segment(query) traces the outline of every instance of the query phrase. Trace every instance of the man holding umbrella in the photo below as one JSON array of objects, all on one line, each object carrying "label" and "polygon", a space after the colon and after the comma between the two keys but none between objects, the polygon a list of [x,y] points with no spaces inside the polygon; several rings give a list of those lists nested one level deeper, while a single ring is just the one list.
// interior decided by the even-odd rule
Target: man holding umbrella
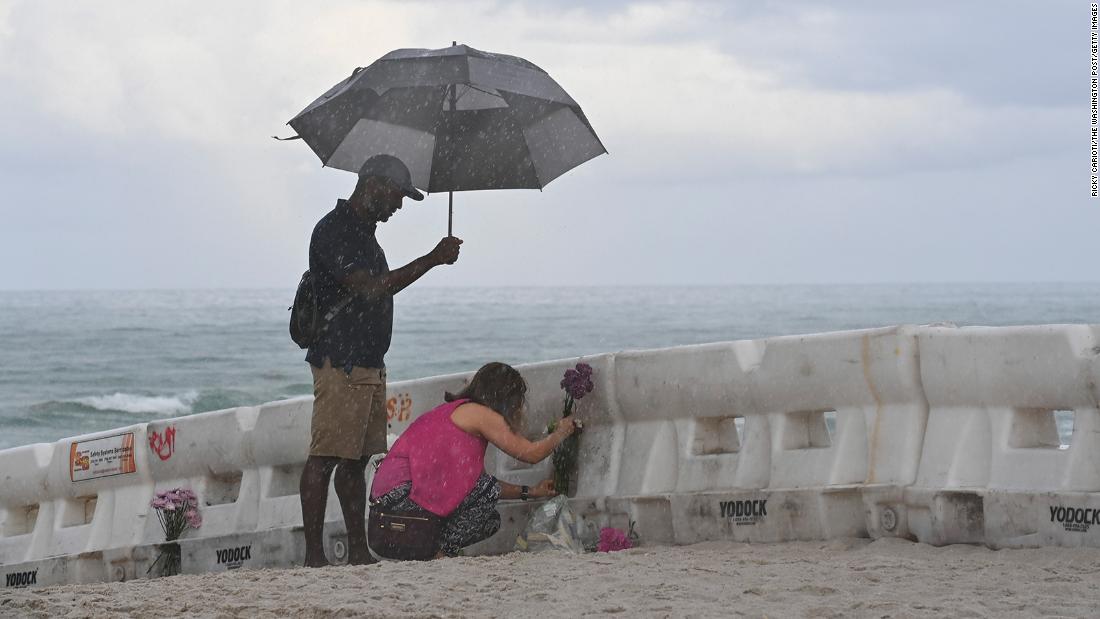
[{"label": "man holding umbrella", "polygon": [[[321,545],[326,483],[333,468],[349,537],[351,563],[368,561],[364,532],[364,456],[385,450],[384,367],[382,358],[389,345],[393,295],[437,265],[456,261],[461,241],[452,237],[453,192],[495,189],[542,188],[576,166],[607,152],[576,101],[540,67],[520,57],[483,51],[456,42],[444,49],[395,49],[329,89],[288,122],[298,135],[326,166],[360,174],[360,182],[351,198],[323,219],[314,234],[310,254],[311,270],[323,273],[322,312],[338,306],[349,289],[356,292],[355,302],[338,314],[327,334],[307,358],[314,367],[316,400],[313,427],[314,445],[302,476],[301,489],[308,565],[326,564]],[[448,234],[431,253],[391,273],[374,238],[374,226],[399,209],[402,197],[422,198],[413,185],[429,192],[449,192]],[[351,402],[368,409],[345,419],[327,410],[352,410]],[[325,439],[341,444],[339,450],[326,445]]]},{"label": "man holding umbrella", "polygon": [[366,492],[364,471],[370,455],[386,451],[386,376],[384,360],[392,336],[393,296],[437,266],[456,262],[462,240],[448,235],[431,252],[392,272],[374,234],[378,223],[384,223],[401,208],[404,196],[421,201],[424,196],[413,187],[409,170],[401,160],[386,153],[370,157],[361,168],[356,186],[349,199],[343,199],[314,227],[309,250],[309,267],[314,276],[319,309],[329,319],[305,357],[312,367],[315,394],[309,455],[300,478],[300,491],[306,547],[305,566],[328,566],[322,543],[324,516],[330,478],[335,470],[335,485],[348,533],[348,562],[355,565],[371,562],[365,531]]}]

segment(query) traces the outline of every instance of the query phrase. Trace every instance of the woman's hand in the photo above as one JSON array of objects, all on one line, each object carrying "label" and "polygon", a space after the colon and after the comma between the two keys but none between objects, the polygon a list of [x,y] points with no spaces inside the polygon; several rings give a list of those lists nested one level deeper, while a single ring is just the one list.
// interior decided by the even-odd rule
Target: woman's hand
[{"label": "woman's hand", "polygon": [[542,498],[555,496],[558,494],[554,488],[554,484],[552,479],[546,479],[541,482],[532,489],[530,496]]},{"label": "woman's hand", "polygon": [[553,434],[557,436],[560,441],[573,434],[579,424],[578,423],[574,416],[570,415],[557,421]]}]

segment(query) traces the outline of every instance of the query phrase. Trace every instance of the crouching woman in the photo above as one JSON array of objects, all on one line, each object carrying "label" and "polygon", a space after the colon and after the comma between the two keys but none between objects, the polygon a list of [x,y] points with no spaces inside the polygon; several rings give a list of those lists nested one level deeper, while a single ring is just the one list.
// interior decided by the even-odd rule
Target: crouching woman
[{"label": "crouching woman", "polygon": [[435,558],[457,555],[460,549],[490,537],[499,530],[501,519],[495,507],[499,499],[524,499],[556,495],[551,480],[545,480],[532,489],[495,479],[484,471],[484,457],[488,443],[520,461],[533,464],[545,459],[575,428],[573,417],[565,418],[548,437],[532,442],[518,433],[524,408],[527,386],[519,372],[506,364],[494,362],[481,367],[466,388],[457,394],[446,394],[445,403],[422,415],[403,432],[383,460],[374,477],[370,494],[372,509],[382,513],[432,518],[438,526]]}]

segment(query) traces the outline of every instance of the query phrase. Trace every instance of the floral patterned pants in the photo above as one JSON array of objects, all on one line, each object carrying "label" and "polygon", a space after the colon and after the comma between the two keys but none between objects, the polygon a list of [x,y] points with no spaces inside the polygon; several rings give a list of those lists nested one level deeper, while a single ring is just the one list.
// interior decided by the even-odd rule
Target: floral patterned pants
[{"label": "floral patterned pants", "polygon": [[[500,485],[493,476],[483,473],[476,482],[474,487],[467,495],[451,515],[444,520],[439,546],[441,551],[448,556],[456,556],[461,548],[466,547],[490,537],[500,529],[501,519],[496,507],[501,491]],[[377,499],[373,502],[382,508],[397,512],[420,512],[424,510],[409,498],[412,486],[412,481],[401,484]]]}]

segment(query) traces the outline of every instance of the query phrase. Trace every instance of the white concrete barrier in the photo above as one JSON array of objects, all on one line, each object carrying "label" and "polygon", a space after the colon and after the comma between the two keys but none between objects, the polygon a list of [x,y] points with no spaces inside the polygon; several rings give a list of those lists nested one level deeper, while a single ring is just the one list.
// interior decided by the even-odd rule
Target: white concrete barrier
[{"label": "white concrete barrier", "polygon": [[[667,523],[656,537],[683,543],[721,537],[746,541],[769,541],[867,535],[861,491],[868,484],[910,483],[916,471],[927,410],[920,388],[914,328],[891,328],[854,332],[777,338],[615,355],[616,392],[626,427],[621,476],[614,495],[647,497],[633,515]],[[664,506],[651,496],[655,493],[666,495]]]},{"label": "white concrete barrier", "polygon": [[[631,520],[647,542],[684,543],[714,539],[761,541],[897,535],[937,544],[963,542],[992,545],[1100,545],[1100,326],[1069,325],[1008,328],[899,327],[596,355],[582,359],[594,367],[595,391],[578,403],[577,415],[585,421],[573,505],[587,525],[626,527]],[[0,567],[8,587],[143,578],[164,537],[149,502],[157,490],[188,486],[198,494],[205,524],[181,540],[184,572],[294,565],[304,557],[297,481],[307,454],[312,397],[157,421],[70,439],[0,451]],[[390,383],[387,406],[390,433],[399,434],[418,416],[442,402],[444,391],[458,392],[473,374],[467,373]],[[533,439],[544,435],[547,422],[560,416],[564,395],[558,384],[573,359],[520,366],[530,386],[524,432]],[[508,482],[532,485],[551,475],[550,460],[528,466],[490,447],[485,469]],[[531,510],[530,503],[502,502],[502,532],[469,550],[473,554],[508,552]],[[346,554],[346,540],[337,497],[330,491],[325,528],[326,551],[339,562]],[[1075,426],[1069,445],[1058,442],[1057,416],[1072,415]]]},{"label": "white concrete barrier", "polygon": [[928,409],[921,390],[915,327],[899,327],[808,336],[774,338],[766,341],[761,361],[752,373],[752,398],[757,408],[771,417],[773,429],[770,488],[910,483],[916,473]]},{"label": "white concrete barrier", "polygon": [[[888,520],[896,521],[894,533],[931,543],[983,543],[994,547],[1030,545],[1100,546],[1100,518],[1095,518],[1100,479],[1100,423],[1094,377],[1100,342],[1098,327],[1085,325],[1051,325],[1030,327],[976,328],[928,327],[919,333],[921,377],[930,409],[917,479],[899,497]],[[1073,432],[1068,444],[1060,443],[1056,420],[1072,418]]]},{"label": "white concrete barrier", "polygon": [[759,526],[744,528],[762,541],[868,536],[862,493],[864,488],[911,483],[916,473],[928,409],[920,387],[916,332],[911,326],[805,336],[766,339],[759,364],[752,370],[751,394],[755,407],[769,419],[771,456],[769,484],[771,509]]},{"label": "white concrete barrier", "polygon": [[604,491],[579,504],[581,515],[601,526],[626,527],[631,520],[650,541],[669,542],[682,541],[689,524],[673,517],[673,511],[684,495],[733,488],[763,488],[767,483],[769,452],[766,442],[766,419],[757,415],[749,397],[747,370],[755,362],[758,349],[756,342],[736,342],[660,350],[618,353],[612,360],[609,394],[614,436],[620,437],[621,445],[613,449],[613,463],[605,472]]},{"label": "white concrete barrier", "polygon": [[[0,565],[40,562],[35,568],[36,582],[91,582],[105,579],[110,562],[105,563],[102,550],[131,546],[141,541],[147,497],[152,485],[144,453],[139,447],[145,440],[145,425],[137,425],[51,444],[39,444],[0,452],[0,465],[4,473],[0,499],[5,523],[0,539]],[[41,561],[60,556],[68,556],[72,561]]]},{"label": "white concrete barrier", "polygon": [[0,557],[7,559],[4,563],[27,560],[36,554],[35,545],[42,548],[48,544],[53,532],[52,524],[48,525],[39,523],[53,523],[53,504],[48,499],[50,495],[49,474],[54,453],[54,444],[34,444],[0,451],[0,471],[2,487],[0,494]]}]

